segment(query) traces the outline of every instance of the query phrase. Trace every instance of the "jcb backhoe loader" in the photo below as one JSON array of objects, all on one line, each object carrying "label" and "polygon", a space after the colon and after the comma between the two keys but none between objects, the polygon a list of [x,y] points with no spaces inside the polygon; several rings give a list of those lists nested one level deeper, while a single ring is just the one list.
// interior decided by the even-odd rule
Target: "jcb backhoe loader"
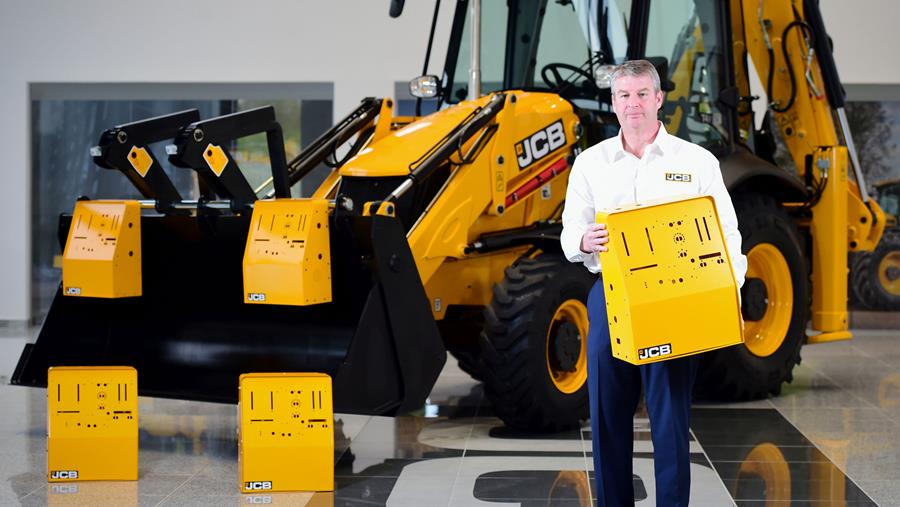
[{"label": "jcb backhoe loader", "polygon": [[[558,241],[569,167],[579,151],[619,131],[610,105],[609,76],[614,63],[644,57],[657,65],[667,94],[661,117],[669,132],[703,145],[717,155],[736,208],[749,268],[742,296],[746,344],[706,355],[697,387],[706,395],[738,401],[777,394],[798,361],[801,345],[849,338],[846,306],[848,250],[873,249],[885,224],[882,212],[866,194],[843,111],[844,98],[816,0],[751,1],[677,0],[458,0],[443,75],[418,77],[410,85],[415,96],[439,101],[439,111],[426,116],[398,117],[391,99],[368,99],[291,161],[285,164],[278,126],[268,108],[201,121],[191,112],[116,127],[104,133],[93,154],[100,165],[122,170],[146,195],[139,218],[140,241],[124,251],[140,254],[140,279],[128,275],[126,297],[92,297],[64,279],[35,344],[25,349],[12,381],[42,387],[48,366],[63,364],[127,364],[137,367],[142,394],[235,402],[238,374],[255,371],[319,371],[335,376],[335,411],[394,415],[421,406],[446,359],[445,348],[456,356],[462,368],[483,381],[497,415],[512,426],[542,431],[570,427],[587,417],[585,299],[593,280],[586,270],[563,260]],[[253,191],[227,150],[233,139],[258,132],[268,132],[274,188]],[[175,137],[166,152],[173,164],[196,171],[204,192],[199,201],[185,201],[170,191],[147,144]],[[327,158],[334,169],[309,200],[290,200],[289,188]],[[70,256],[89,217],[90,200],[60,220],[60,238]],[[776,128],[790,152],[796,171],[774,164]],[[765,84],[764,99],[751,93],[752,74]],[[697,191],[686,182],[669,182],[687,192]]]},{"label": "jcb backhoe loader", "polygon": [[886,217],[884,233],[876,249],[871,252],[860,252],[850,257],[850,298],[868,309],[879,311],[900,311],[900,226],[897,221],[900,214],[900,179],[890,179],[873,184],[877,201],[885,213]]}]

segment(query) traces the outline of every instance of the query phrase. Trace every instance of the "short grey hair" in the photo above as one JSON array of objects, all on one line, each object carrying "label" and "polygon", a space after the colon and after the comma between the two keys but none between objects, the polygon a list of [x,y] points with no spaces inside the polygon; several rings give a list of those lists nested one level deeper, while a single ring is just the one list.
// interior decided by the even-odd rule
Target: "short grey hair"
[{"label": "short grey hair", "polygon": [[615,94],[616,90],[616,81],[621,77],[627,76],[636,77],[648,75],[652,78],[654,92],[657,93],[661,91],[660,78],[658,72],[653,64],[646,60],[629,60],[616,67],[611,76],[611,85],[612,93]]}]

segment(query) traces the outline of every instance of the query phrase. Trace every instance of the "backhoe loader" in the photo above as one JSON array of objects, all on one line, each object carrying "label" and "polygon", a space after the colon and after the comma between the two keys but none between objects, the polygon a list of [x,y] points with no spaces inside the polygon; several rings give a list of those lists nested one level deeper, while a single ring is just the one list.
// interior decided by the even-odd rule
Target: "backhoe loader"
[{"label": "backhoe loader", "polygon": [[[844,97],[816,0],[685,0],[457,0],[442,76],[423,75],[410,82],[414,97],[439,101],[437,113],[399,117],[393,100],[370,98],[288,162],[271,107],[202,120],[189,111],[110,128],[91,152],[99,166],[122,171],[146,197],[103,212],[100,201],[79,201],[73,214],[60,217],[59,237],[70,265],[36,341],[23,352],[12,382],[45,387],[48,366],[70,364],[127,364],[138,368],[141,394],[235,403],[239,374],[264,371],[315,371],[333,375],[335,411],[390,415],[421,408],[450,351],[465,371],[483,381],[496,415],[511,427],[549,431],[575,426],[588,415],[586,379],[587,293],[594,280],[582,266],[565,262],[558,242],[569,168],[580,151],[619,132],[610,104],[610,72],[625,59],[647,58],[658,68],[666,96],[660,119],[671,133],[702,145],[716,155],[736,208],[749,268],[742,292],[745,344],[704,355],[697,385],[701,395],[743,401],[779,393],[783,382],[790,382],[803,344],[847,339],[847,252],[873,249],[884,227],[884,214],[866,192],[843,110]],[[273,176],[268,186],[252,189],[228,151],[236,138],[266,132]],[[202,196],[190,201],[172,191],[150,145],[161,141],[172,164],[196,172]],[[290,188],[326,160],[333,169],[310,199],[290,199]],[[775,165],[776,130],[786,145],[797,169]],[[121,241],[90,228],[119,232],[140,226],[139,240]],[[123,274],[125,262],[139,254],[139,277]],[[101,279],[113,288],[104,292],[86,285]],[[103,245],[119,252],[96,260]],[[393,1],[390,12],[400,14],[403,2]]]},{"label": "backhoe loader", "polygon": [[876,200],[886,214],[886,225],[880,242],[873,252],[860,252],[851,256],[850,265],[850,299],[868,309],[879,311],[900,311],[900,226],[897,221],[900,214],[900,179],[891,179],[872,184],[876,194]]}]

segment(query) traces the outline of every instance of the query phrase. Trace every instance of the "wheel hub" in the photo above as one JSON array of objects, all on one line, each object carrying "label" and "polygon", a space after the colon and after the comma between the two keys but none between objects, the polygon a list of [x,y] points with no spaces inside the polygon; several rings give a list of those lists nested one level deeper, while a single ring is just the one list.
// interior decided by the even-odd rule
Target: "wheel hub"
[{"label": "wheel hub", "polygon": [[891,282],[893,282],[900,278],[900,268],[896,267],[897,266],[892,266],[887,269],[885,273],[886,278]]},{"label": "wheel hub", "polygon": [[554,351],[553,358],[554,366],[557,371],[575,372],[577,363],[581,350],[581,338],[577,327],[574,323],[566,321],[561,323],[558,327],[556,331],[552,350]]},{"label": "wheel hub", "polygon": [[765,316],[768,306],[768,292],[764,280],[757,278],[747,278],[741,290],[741,294],[743,303],[741,309],[743,317],[745,321],[759,321]]}]

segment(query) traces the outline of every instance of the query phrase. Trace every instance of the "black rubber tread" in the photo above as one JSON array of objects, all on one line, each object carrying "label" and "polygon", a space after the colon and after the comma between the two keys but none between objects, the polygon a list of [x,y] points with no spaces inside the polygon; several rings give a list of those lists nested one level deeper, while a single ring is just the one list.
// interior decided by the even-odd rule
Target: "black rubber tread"
[{"label": "black rubber tread", "polygon": [[793,381],[792,370],[800,361],[800,349],[805,339],[805,332],[809,316],[810,286],[808,262],[795,223],[785,210],[770,196],[754,193],[736,195],[733,201],[737,213],[742,240],[742,249],[745,254],[757,244],[770,243],[777,247],[785,258],[792,276],[794,299],[792,319],[781,347],[768,357],[756,357],[743,344],[707,353],[702,356],[695,391],[699,397],[724,401],[745,401],[780,394],[782,383]]},{"label": "black rubber tread", "polygon": [[587,383],[573,394],[562,393],[554,385],[546,366],[546,332],[556,310],[562,302],[574,298],[586,303],[587,296],[596,278],[580,264],[569,263],[559,254],[544,254],[535,259],[523,259],[517,264],[507,268],[503,281],[493,287],[493,300],[485,310],[485,327],[481,337],[481,371],[484,377],[485,392],[497,415],[508,426],[529,431],[550,432],[577,427],[589,414]]},{"label": "black rubber tread", "polygon": [[900,311],[900,297],[890,294],[881,286],[878,270],[882,259],[891,252],[900,251],[900,230],[891,230],[884,233],[881,241],[873,252],[858,254],[858,261],[853,265],[850,277],[851,292],[864,308],[877,311]]},{"label": "black rubber tread", "polygon": [[480,363],[479,359],[480,351],[479,337],[484,328],[483,307],[452,307],[448,308],[444,319],[438,321],[438,326],[447,349],[457,360],[458,367],[474,379],[480,381],[484,380],[480,370]]}]

